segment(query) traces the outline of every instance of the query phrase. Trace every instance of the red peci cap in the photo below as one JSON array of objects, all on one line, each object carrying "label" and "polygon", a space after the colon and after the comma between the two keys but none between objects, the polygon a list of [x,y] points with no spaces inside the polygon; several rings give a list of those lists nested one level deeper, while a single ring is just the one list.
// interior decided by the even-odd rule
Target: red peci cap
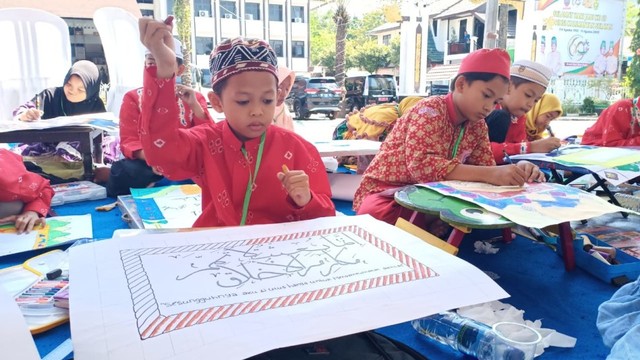
[{"label": "red peci cap", "polygon": [[510,78],[510,66],[511,60],[509,55],[505,50],[497,48],[491,49],[479,49],[472,52],[463,59],[459,68],[458,73],[459,74],[475,72],[486,73],[492,73],[501,75],[508,79]]}]

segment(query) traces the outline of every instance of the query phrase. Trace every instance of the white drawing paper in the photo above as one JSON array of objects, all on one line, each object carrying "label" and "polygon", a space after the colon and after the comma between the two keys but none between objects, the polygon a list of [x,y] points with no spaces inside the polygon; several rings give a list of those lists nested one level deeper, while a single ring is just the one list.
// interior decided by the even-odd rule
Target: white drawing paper
[{"label": "white drawing paper", "polygon": [[0,348],[2,352],[2,358],[17,360],[35,360],[40,358],[33,339],[27,327],[25,320],[14,299],[0,286],[0,320]]},{"label": "white drawing paper", "polygon": [[135,236],[84,245],[72,249],[70,266],[73,289],[71,293],[71,327],[75,359],[192,359],[197,358],[242,359],[276,348],[336,337],[407,321],[440,311],[502,298],[508,295],[484,273],[464,261],[427,244],[400,229],[366,216],[333,217],[290,223]]}]

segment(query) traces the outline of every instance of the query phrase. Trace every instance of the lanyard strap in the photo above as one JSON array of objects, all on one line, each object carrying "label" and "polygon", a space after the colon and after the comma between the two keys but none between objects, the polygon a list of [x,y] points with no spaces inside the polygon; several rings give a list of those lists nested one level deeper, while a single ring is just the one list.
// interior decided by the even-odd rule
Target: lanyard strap
[{"label": "lanyard strap", "polygon": [[463,124],[461,127],[458,137],[455,143],[454,144],[452,151],[452,159],[456,158],[459,148],[459,146],[461,142],[464,135],[465,129],[465,125],[467,124]]},{"label": "lanyard strap", "polygon": [[[257,176],[258,171],[260,166],[265,140],[266,135],[266,131],[262,134],[259,146],[256,160],[254,172],[249,174],[249,178],[246,190],[243,204],[242,215],[240,223],[241,226],[245,225],[248,211],[249,204],[252,193],[253,184]],[[247,152],[243,144],[241,151],[247,161],[248,161],[248,157]]]}]

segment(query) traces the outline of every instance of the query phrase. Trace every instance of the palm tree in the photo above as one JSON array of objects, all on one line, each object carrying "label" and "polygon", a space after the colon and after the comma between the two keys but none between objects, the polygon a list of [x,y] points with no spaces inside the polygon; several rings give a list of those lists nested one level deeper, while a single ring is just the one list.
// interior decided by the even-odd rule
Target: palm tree
[{"label": "palm tree", "polygon": [[346,8],[346,0],[336,0],[335,2],[337,6],[336,10],[333,16],[333,20],[336,25],[336,50],[335,73],[336,82],[339,87],[343,86],[345,75],[345,53],[346,43],[347,27],[350,17]]},{"label": "palm tree", "polygon": [[192,83],[191,74],[191,58],[190,58],[192,46],[191,42],[192,30],[191,26],[193,17],[193,14],[190,0],[175,0],[174,5],[174,11],[178,35],[179,38],[182,43],[184,58],[183,63],[186,69],[181,76],[182,83],[190,87]]}]

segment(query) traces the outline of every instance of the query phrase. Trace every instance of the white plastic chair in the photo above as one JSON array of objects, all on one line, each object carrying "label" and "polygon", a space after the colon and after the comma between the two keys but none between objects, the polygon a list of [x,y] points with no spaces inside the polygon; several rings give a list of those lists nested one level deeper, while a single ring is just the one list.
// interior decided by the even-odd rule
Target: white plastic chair
[{"label": "white plastic chair", "polygon": [[62,86],[65,76],[71,65],[71,49],[68,25],[62,18],[42,10],[27,8],[5,8],[0,10],[0,34],[2,34],[2,55],[0,59],[0,120],[11,120],[13,110],[34,97],[39,92],[50,87]]},{"label": "white plastic chair", "polygon": [[138,19],[129,12],[120,8],[110,7],[106,7],[96,10],[93,16],[94,23],[99,33],[103,47],[109,72],[110,86],[107,95],[107,110],[118,116],[124,95],[128,91],[142,86],[143,82],[144,59],[145,49],[140,40],[138,24]]}]

